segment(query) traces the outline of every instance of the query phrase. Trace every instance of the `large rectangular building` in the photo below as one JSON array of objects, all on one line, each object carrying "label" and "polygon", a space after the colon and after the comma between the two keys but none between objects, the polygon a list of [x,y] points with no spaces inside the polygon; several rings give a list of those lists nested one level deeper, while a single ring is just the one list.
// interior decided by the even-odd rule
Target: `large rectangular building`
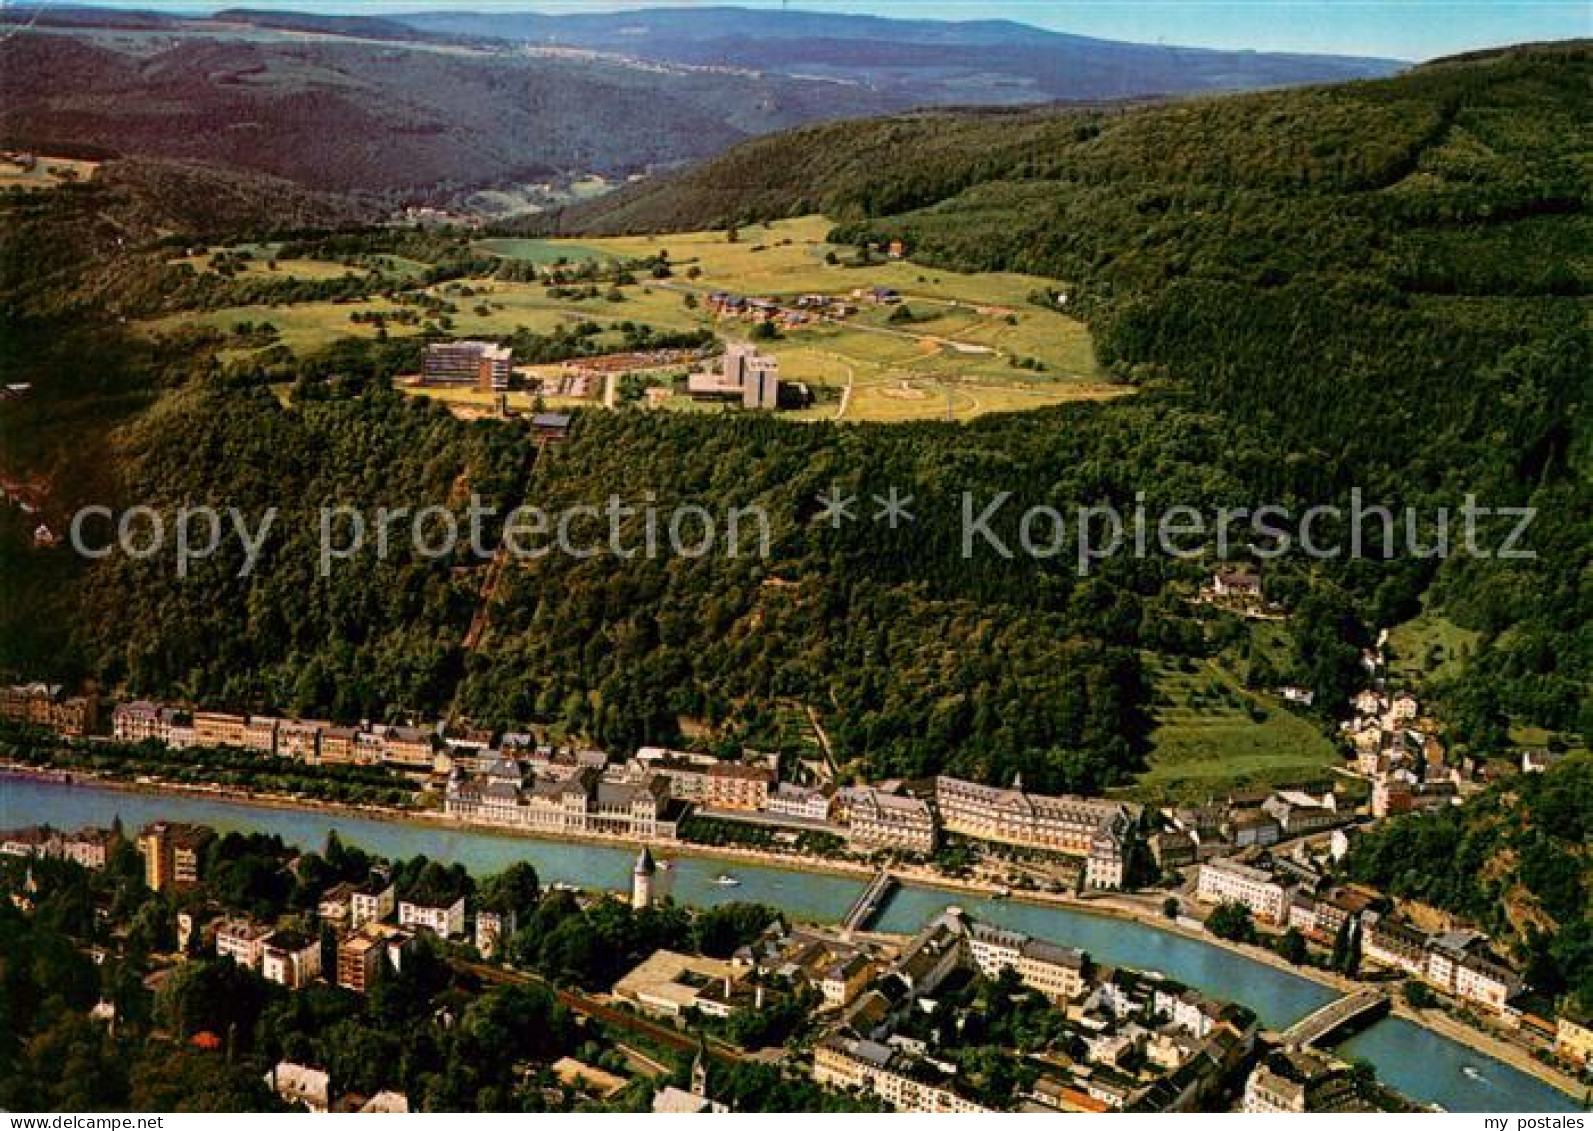
[{"label": "large rectangular building", "polygon": [[1030,794],[1018,787],[1003,789],[943,776],[934,779],[934,797],[944,831],[972,838],[1081,856],[1089,856],[1096,834],[1124,814],[1133,814],[1123,803],[1101,799]]},{"label": "large rectangular building", "polygon": [[203,747],[227,747],[246,748],[247,719],[242,716],[219,712],[201,711],[193,715],[194,744]]},{"label": "large rectangular building", "polygon": [[96,695],[64,697],[60,686],[41,683],[0,687],[0,718],[51,730],[58,734],[70,737],[80,737],[94,732],[98,722],[98,699]]},{"label": "large rectangular building", "polygon": [[868,851],[888,849],[924,854],[933,853],[937,840],[937,826],[933,811],[927,803],[917,798],[901,796],[866,787],[844,790],[848,841],[853,847]]},{"label": "large rectangular building", "polygon": [[49,725],[52,705],[59,698],[61,690],[59,686],[40,683],[0,687],[0,717],[10,721],[44,727]]},{"label": "large rectangular building", "polygon": [[450,777],[444,796],[444,812],[477,823],[578,834],[601,833],[647,840],[674,838],[677,825],[670,796],[670,783],[662,774],[652,774],[639,781],[609,781],[596,766],[586,766],[567,777],[544,773],[524,788],[504,775],[487,774],[469,779],[459,772]]},{"label": "large rectangular building", "polygon": [[710,808],[744,811],[762,811],[766,809],[774,776],[770,769],[720,761],[707,771],[703,801]]},{"label": "large rectangular building", "polygon": [[466,387],[484,392],[503,392],[508,390],[513,372],[513,349],[482,341],[435,342],[428,346],[423,363],[423,384],[437,386]]},{"label": "large rectangular building", "polygon": [[320,737],[330,727],[327,723],[310,720],[283,720],[278,728],[277,743],[277,752],[280,756],[307,763],[317,763],[320,759]]},{"label": "large rectangular building", "polygon": [[727,345],[721,372],[702,371],[694,372],[688,377],[687,390],[692,397],[725,400],[739,399],[744,408],[754,410],[772,410],[779,407],[779,363],[776,358],[761,353],[748,342],[732,342]]},{"label": "large rectangular building", "polygon": [[1084,952],[1033,939],[1020,933],[973,921],[968,927],[968,946],[971,959],[985,977],[994,981],[1006,967],[1013,969],[1024,983],[1058,1001],[1068,1001],[1084,992],[1089,962]]},{"label": "large rectangular building", "polygon": [[992,1110],[958,1094],[940,1072],[906,1051],[872,1041],[834,1033],[814,1047],[813,1079],[818,1083],[843,1090],[874,1095],[896,1111],[934,1113],[984,1113]]},{"label": "large rectangular building", "polygon": [[1198,899],[1212,903],[1234,902],[1245,906],[1257,917],[1275,925],[1286,923],[1289,905],[1288,890],[1271,875],[1258,869],[1234,861],[1223,859],[1204,864],[1200,867],[1196,894]]},{"label": "large rectangular building", "polygon": [[250,716],[244,731],[244,745],[246,749],[269,755],[276,754],[279,730],[282,721],[274,717],[262,716]]},{"label": "large rectangular building", "polygon": [[779,364],[776,358],[761,353],[750,344],[737,342],[728,345],[725,360],[725,384],[741,388],[744,408],[756,410],[779,408]]},{"label": "large rectangular building", "polygon": [[146,827],[138,837],[138,847],[144,857],[146,885],[153,891],[164,891],[197,883],[200,878],[203,851],[216,834],[208,827],[175,823],[159,822]]}]

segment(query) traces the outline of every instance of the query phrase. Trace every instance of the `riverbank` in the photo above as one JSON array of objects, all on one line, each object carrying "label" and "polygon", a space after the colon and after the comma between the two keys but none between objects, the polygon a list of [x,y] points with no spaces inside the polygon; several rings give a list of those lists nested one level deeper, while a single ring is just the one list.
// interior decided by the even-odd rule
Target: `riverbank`
[{"label": "riverbank", "polygon": [[[96,788],[147,796],[177,794],[209,800],[410,825],[419,825],[452,832],[473,832],[558,844],[587,844],[615,847],[664,849],[674,855],[730,861],[740,861],[790,869],[865,879],[871,878],[879,869],[861,862],[823,859],[735,846],[712,846],[671,838],[644,839],[599,832],[549,831],[465,820],[432,810],[330,802],[319,799],[220,786],[152,780],[140,781],[86,771],[62,771],[0,760],[0,772],[42,781],[90,784]],[[942,878],[945,883],[965,883],[964,890],[987,895],[997,891],[995,886]],[[897,874],[913,871],[915,883],[920,869],[892,871]]]},{"label": "riverbank", "polygon": [[[504,835],[501,830],[472,831],[453,824],[332,815],[297,803],[266,805],[220,799],[214,790],[189,791],[105,788],[86,776],[67,786],[55,776],[31,775],[0,780],[0,825],[46,824],[62,829],[107,825],[120,818],[131,829],[158,820],[189,821],[228,831],[272,833],[305,850],[316,850],[334,830],[348,842],[393,860],[425,855],[487,877],[521,861],[532,862],[546,883],[617,892],[628,890],[635,853],[633,848]],[[894,935],[912,935],[949,904],[956,902],[992,925],[1085,950],[1103,964],[1156,971],[1211,996],[1244,1001],[1273,1031],[1281,1031],[1331,1000],[1336,991],[1200,934],[1170,930],[1154,919],[1161,900],[1130,895],[1111,898],[1140,902],[1154,913],[1145,921],[1103,903],[1101,896],[1071,901],[1053,898],[993,899],[912,881],[897,889],[872,929]],[[1579,1103],[1548,1083],[1426,1027],[1393,1016],[1375,1023],[1346,1043],[1341,1055],[1362,1057],[1377,1066],[1381,1079],[1406,1094],[1456,1112],[1575,1112]],[[683,851],[673,868],[659,872],[657,891],[690,906],[709,908],[744,900],[780,908],[791,922],[837,925],[867,885],[855,868],[821,870],[779,860],[728,867]],[[720,885],[716,877],[727,870],[742,882],[735,887]]]},{"label": "riverbank", "polygon": [[[201,801],[253,806],[276,811],[372,821],[395,827],[426,828],[450,834],[481,834],[508,841],[521,840],[561,847],[585,844],[610,850],[638,848],[641,841],[605,834],[561,835],[460,820],[438,813],[385,806],[341,804],[226,787],[130,780],[87,773],[74,773],[72,786],[158,798],[178,795]],[[1116,920],[1227,953],[1341,994],[1364,988],[1368,985],[1313,967],[1295,967],[1265,947],[1241,945],[1217,938],[1197,926],[1170,920],[1160,910],[1164,894],[1097,893],[1084,895],[1019,890],[1010,894],[1010,903],[1084,914],[1099,920]],[[1409,1009],[1395,989],[1394,1014],[1436,1035],[1504,1063],[1578,1101],[1584,1088],[1564,1073],[1542,1063],[1518,1046],[1443,1015]],[[866,882],[879,869],[855,860],[826,860],[736,846],[710,846],[675,840],[655,841],[650,846],[667,856],[731,863],[736,862],[787,873],[824,875]],[[960,897],[979,902],[1005,893],[992,883],[946,876],[928,866],[891,868],[892,874],[913,889],[945,893],[949,904]],[[35,781],[61,784],[61,772],[45,768],[0,762],[0,771]],[[745,877],[754,889],[759,886],[754,877]]]},{"label": "riverbank", "polygon": [[[1126,905],[1120,909],[1123,915],[1143,925],[1229,950],[1251,960],[1316,983],[1344,995],[1372,988],[1385,989],[1391,1001],[1391,1014],[1504,1063],[1557,1089],[1580,1102],[1589,1090],[1587,1085],[1564,1071],[1542,1062],[1516,1043],[1462,1022],[1440,1009],[1414,1009],[1402,995],[1403,979],[1383,983],[1354,979],[1319,967],[1293,965],[1268,947],[1231,942],[1163,917],[1155,921],[1145,909],[1136,913]],[[1130,904],[1134,896],[1105,897],[1115,903]],[[1080,905],[1079,909],[1098,914],[1107,909]]]},{"label": "riverbank", "polygon": [[1593,1089],[1589,1085],[1554,1067],[1543,1063],[1515,1044],[1479,1030],[1439,1010],[1418,1010],[1401,1001],[1396,1001],[1395,1015],[1424,1027],[1463,1046],[1475,1049],[1553,1087],[1579,1102],[1584,1100]]}]

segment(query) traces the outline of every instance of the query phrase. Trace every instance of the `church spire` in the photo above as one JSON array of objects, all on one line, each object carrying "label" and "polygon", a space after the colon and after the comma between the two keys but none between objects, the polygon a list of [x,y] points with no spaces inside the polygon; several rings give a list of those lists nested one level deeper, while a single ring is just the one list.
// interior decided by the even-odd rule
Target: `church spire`
[{"label": "church spire", "polygon": [[708,1081],[705,1043],[699,1040],[697,1053],[692,1066],[691,1075],[691,1094],[707,1099],[708,1095]]}]

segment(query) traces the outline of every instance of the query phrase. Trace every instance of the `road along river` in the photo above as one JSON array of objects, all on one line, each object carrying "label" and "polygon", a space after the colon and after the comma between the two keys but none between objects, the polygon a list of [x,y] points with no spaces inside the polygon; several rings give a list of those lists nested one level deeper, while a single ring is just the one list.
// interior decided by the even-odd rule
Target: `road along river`
[{"label": "road along river", "polygon": [[[564,883],[587,888],[627,889],[635,853],[623,847],[562,842],[217,799],[179,793],[132,792],[86,783],[67,783],[0,774],[0,829],[45,823],[63,829],[110,824],[118,815],[129,830],[156,819],[196,822],[220,829],[272,833],[301,848],[319,849],[334,828],[347,843],[390,858],[420,856],[463,864],[476,875],[490,875],[521,859],[533,863],[545,884]],[[1220,947],[1128,920],[1015,900],[989,901],[908,883],[891,898],[874,927],[882,931],[912,933],[946,905],[956,902],[977,917],[1060,944],[1082,947],[1100,962],[1158,971],[1219,998],[1238,1001],[1254,1009],[1266,1026],[1280,1031],[1332,998],[1331,989]],[[1545,1083],[1421,1026],[1389,1017],[1346,1042],[1341,1052],[1375,1063],[1381,1078],[1407,1095],[1458,1112],[1573,1112],[1575,1102]],[[866,885],[860,878],[680,855],[661,876],[665,893],[696,907],[743,900],[778,906],[794,919],[838,923]],[[715,882],[726,873],[739,881],[734,886]]]}]

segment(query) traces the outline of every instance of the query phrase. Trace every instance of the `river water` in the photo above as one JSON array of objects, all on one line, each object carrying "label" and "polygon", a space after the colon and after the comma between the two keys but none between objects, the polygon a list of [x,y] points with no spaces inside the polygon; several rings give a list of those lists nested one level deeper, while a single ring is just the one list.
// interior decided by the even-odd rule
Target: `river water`
[{"label": "river water", "polygon": [[[119,816],[129,831],[157,818],[201,823],[220,829],[272,833],[299,847],[319,850],[334,827],[345,842],[389,858],[420,855],[466,865],[474,874],[489,875],[520,859],[533,863],[544,882],[626,891],[635,853],[619,847],[572,844],[180,795],[156,795],[0,775],[0,829],[44,823],[64,829],[107,824]],[[1331,999],[1331,989],[1212,945],[1133,922],[1062,908],[977,899],[920,886],[905,886],[891,898],[875,926],[882,931],[913,932],[948,904],[957,903],[979,918],[1060,944],[1081,947],[1101,962],[1158,971],[1215,996],[1249,1005],[1269,1028],[1282,1029]],[[1411,1097],[1459,1112],[1570,1112],[1578,1109],[1568,1097],[1530,1076],[1421,1027],[1389,1017],[1343,1044],[1342,1053],[1374,1062],[1381,1078]],[[834,923],[843,917],[866,885],[860,879],[682,856],[660,875],[662,890],[681,902],[702,907],[738,900],[779,906],[795,919]],[[733,886],[714,882],[727,872],[740,882]]]}]

